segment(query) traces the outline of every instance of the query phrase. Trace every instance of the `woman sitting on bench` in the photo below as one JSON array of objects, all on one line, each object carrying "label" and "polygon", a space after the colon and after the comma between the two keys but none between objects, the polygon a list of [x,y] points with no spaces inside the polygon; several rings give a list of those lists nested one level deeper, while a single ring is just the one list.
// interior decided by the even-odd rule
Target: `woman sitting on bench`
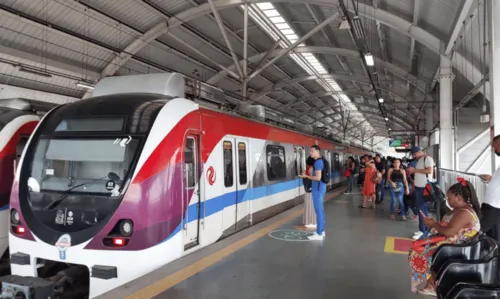
[{"label": "woman sitting on bench", "polygon": [[[480,230],[480,224],[479,220],[480,212],[480,205],[474,188],[471,183],[459,178],[459,182],[450,187],[447,193],[447,198],[449,206],[453,208],[451,214],[444,216],[443,221],[439,223],[434,219],[427,217],[424,218],[424,222],[427,227],[431,229],[430,236],[423,238],[414,242],[409,254],[409,261],[411,269],[411,291],[427,295],[436,296],[435,289],[435,283],[430,271],[432,258],[437,248],[443,244],[457,244],[466,242],[475,237]],[[425,283],[424,287],[418,290]]]}]

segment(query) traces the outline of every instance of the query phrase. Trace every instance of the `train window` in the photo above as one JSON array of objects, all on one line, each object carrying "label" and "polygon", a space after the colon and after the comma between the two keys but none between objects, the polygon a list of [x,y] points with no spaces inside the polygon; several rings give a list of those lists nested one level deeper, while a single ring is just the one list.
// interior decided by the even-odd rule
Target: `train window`
[{"label": "train window", "polygon": [[191,188],[195,186],[196,182],[196,148],[195,139],[191,137],[188,137],[186,141],[185,153],[184,154],[185,163],[186,171],[185,176],[186,174],[186,180],[187,188]]},{"label": "train window", "polygon": [[298,147],[296,147],[295,149],[294,147],[295,157],[295,175],[298,176],[298,175],[303,173],[304,172],[303,167],[303,160],[304,152],[302,148]]},{"label": "train window", "polygon": [[299,157],[298,148],[294,147],[294,152],[295,160],[294,165],[295,171],[295,175],[297,176],[299,175],[298,162]]},{"label": "train window", "polygon": [[25,147],[28,141],[29,137],[27,136],[21,136],[19,141],[17,145],[16,146],[16,159],[18,159],[20,158]]},{"label": "train window", "polygon": [[286,167],[285,152],[284,147],[276,145],[269,145],[266,147],[267,163],[267,176],[269,181],[284,179],[286,176]]},{"label": "train window", "polygon": [[240,185],[243,185],[247,183],[247,171],[246,150],[246,144],[242,142],[238,143],[238,152],[239,172],[239,181]]},{"label": "train window", "polygon": [[223,146],[224,171],[224,183],[225,187],[232,187],[234,182],[233,181],[233,158],[232,147],[232,143],[228,141],[224,141]]}]

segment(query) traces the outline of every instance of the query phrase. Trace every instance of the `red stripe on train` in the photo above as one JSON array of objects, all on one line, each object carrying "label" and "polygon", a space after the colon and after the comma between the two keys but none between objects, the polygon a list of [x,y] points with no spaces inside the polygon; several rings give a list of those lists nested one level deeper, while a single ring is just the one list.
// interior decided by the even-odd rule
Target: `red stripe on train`
[{"label": "red stripe on train", "polygon": [[205,163],[216,145],[225,135],[235,135],[248,138],[252,138],[275,141],[285,143],[301,145],[312,145],[316,143],[323,149],[334,150],[336,147],[334,143],[320,138],[316,138],[302,134],[245,119],[206,109],[199,109],[188,114],[178,122],[153,151],[135,177],[134,183],[140,183],[159,172],[167,166],[176,164],[180,162],[186,133],[187,129],[194,129],[202,131],[206,133],[201,135],[201,143],[202,161]]}]

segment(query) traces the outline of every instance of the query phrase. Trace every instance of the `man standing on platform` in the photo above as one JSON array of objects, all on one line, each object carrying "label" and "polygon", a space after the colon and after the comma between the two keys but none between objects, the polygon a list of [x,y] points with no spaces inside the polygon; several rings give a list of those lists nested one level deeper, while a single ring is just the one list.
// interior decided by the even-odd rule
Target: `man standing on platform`
[{"label": "man standing on platform", "polygon": [[317,223],[317,229],[316,233],[311,236],[308,236],[309,240],[323,240],[325,236],[325,217],[323,204],[326,191],[326,184],[322,180],[322,173],[325,166],[322,159],[321,154],[320,148],[317,144],[310,147],[310,156],[315,159],[312,175],[310,176],[305,173],[301,173],[300,177],[310,179],[312,182],[311,190],[312,192],[312,197]]},{"label": "man standing on platform", "polygon": [[414,147],[411,152],[415,159],[416,163],[407,169],[409,174],[414,174],[414,181],[416,204],[417,208],[419,211],[418,215],[419,223],[419,231],[414,234],[413,239],[419,239],[423,235],[427,233],[427,228],[424,224],[424,219],[423,215],[428,216],[427,206],[424,200],[424,191],[426,186],[428,182],[432,176],[434,165],[434,160],[430,157],[426,155],[419,147]]},{"label": "man standing on platform", "polygon": [[[500,167],[496,169],[493,175],[480,175],[481,179],[488,183],[481,208],[482,219],[481,220],[481,230],[489,236],[498,241],[500,241]],[[497,135],[493,140],[491,145],[496,155],[500,157],[500,135]]]}]

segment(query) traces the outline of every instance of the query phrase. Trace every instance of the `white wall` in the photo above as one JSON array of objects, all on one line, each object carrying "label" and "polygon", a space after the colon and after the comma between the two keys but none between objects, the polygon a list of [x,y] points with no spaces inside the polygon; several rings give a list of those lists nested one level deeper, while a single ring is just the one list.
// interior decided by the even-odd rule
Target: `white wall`
[{"label": "white wall", "polygon": [[[459,155],[459,170],[474,173],[491,173],[491,154],[488,147],[488,152],[489,153],[480,158],[473,167],[469,169],[473,163],[489,145],[490,141],[490,135],[487,134],[471,145]],[[489,123],[480,123],[481,108],[461,108],[458,113],[457,144],[458,148],[459,148],[480,133],[489,127]]]}]

